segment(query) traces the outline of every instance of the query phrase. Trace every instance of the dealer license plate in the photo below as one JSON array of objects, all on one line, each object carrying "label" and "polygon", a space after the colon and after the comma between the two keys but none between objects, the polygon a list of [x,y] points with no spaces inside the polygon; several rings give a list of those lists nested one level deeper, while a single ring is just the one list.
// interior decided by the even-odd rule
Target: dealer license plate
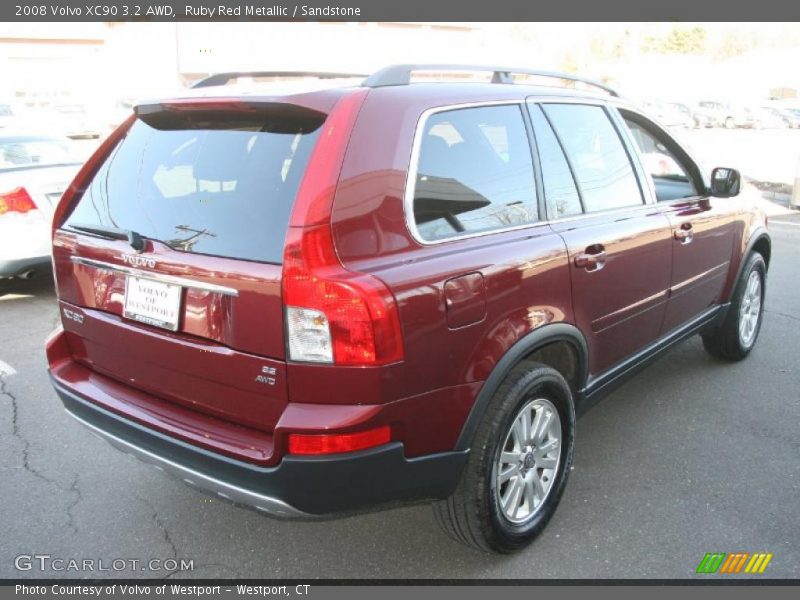
[{"label": "dealer license plate", "polygon": [[126,285],[123,314],[126,318],[174,331],[178,329],[181,309],[182,291],[181,286],[128,275]]}]

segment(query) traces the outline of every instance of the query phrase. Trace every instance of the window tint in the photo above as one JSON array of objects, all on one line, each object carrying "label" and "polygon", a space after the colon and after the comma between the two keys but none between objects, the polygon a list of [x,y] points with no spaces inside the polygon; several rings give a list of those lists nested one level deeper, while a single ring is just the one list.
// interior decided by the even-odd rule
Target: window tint
[{"label": "window tint", "polygon": [[108,226],[133,230],[145,237],[158,240],[177,250],[273,263],[281,263],[286,230],[297,188],[316,138],[320,119],[310,123],[288,122],[274,116],[239,118],[201,115],[196,123],[188,116],[178,119],[177,128],[165,128],[163,123],[149,124],[139,119],[102,166],[67,221],[66,226],[82,224]]},{"label": "window tint", "polygon": [[471,108],[435,113],[427,121],[422,136],[413,202],[414,216],[418,231],[423,239],[431,241],[457,236],[462,233],[471,233],[526,224],[538,220],[538,212],[531,152],[520,107],[515,105]]},{"label": "window tint", "polygon": [[656,196],[658,201],[664,201],[695,196],[697,192],[694,184],[686,169],[679,160],[655,134],[638,123],[626,117],[625,121],[631,133],[633,139],[639,151],[643,166],[652,179]]},{"label": "window tint", "polygon": [[603,109],[599,106],[556,104],[546,104],[544,109],[565,149],[568,158],[573,168],[586,210],[590,212],[643,204],[643,199],[633,169],[620,137]]},{"label": "window tint", "polygon": [[541,109],[538,105],[529,105],[529,110],[533,125],[542,173],[545,197],[548,209],[548,215],[552,218],[559,218],[582,213],[582,208],[576,186],[568,164],[561,147]]}]

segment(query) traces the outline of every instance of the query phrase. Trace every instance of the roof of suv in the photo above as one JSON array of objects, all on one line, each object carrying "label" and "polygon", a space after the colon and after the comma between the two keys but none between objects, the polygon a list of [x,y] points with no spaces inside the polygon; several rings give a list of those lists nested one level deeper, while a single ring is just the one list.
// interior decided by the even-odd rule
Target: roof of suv
[{"label": "roof of suv", "polygon": [[[457,97],[463,97],[465,101],[522,99],[529,96],[555,96],[581,98],[606,101],[620,97],[615,91],[603,83],[567,73],[510,68],[464,65],[395,65],[381,70],[366,78],[358,74],[290,72],[254,72],[224,73],[208,77],[178,95],[138,103],[138,105],[203,98],[235,99],[240,98],[258,102],[276,101],[291,102],[322,92],[332,97],[338,97],[350,89],[365,87],[418,97],[428,96],[457,101]],[[490,81],[470,79],[468,74],[476,74],[491,75]],[[461,79],[435,79],[447,73],[461,75]],[[567,87],[542,82],[542,80],[558,80],[567,83]],[[415,72],[424,76],[418,80],[411,80]],[[523,79],[515,79],[514,74],[521,74]]]}]

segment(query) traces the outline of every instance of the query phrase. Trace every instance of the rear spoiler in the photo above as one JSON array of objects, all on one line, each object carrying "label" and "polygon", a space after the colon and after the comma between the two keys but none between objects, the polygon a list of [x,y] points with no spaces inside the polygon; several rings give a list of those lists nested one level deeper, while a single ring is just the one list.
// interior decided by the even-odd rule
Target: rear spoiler
[{"label": "rear spoiler", "polygon": [[235,71],[227,72],[217,73],[201,79],[190,86],[192,89],[227,85],[233,80],[246,77],[257,78],[294,79],[335,79],[366,78],[366,74],[309,71]]},{"label": "rear spoiler", "polygon": [[140,104],[134,107],[134,112],[137,117],[149,125],[158,129],[190,129],[215,128],[215,124],[227,122],[254,122],[263,123],[266,130],[307,133],[316,130],[325,120],[327,114],[310,108],[285,102],[261,101],[251,98],[218,98],[192,97],[174,99]]}]

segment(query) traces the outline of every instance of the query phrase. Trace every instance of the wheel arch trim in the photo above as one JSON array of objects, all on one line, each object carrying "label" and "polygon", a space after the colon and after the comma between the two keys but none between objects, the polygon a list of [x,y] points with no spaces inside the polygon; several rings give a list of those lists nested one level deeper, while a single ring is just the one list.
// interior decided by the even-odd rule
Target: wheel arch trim
[{"label": "wheel arch trim", "polygon": [[545,346],[555,342],[568,342],[576,352],[577,364],[577,392],[580,394],[588,378],[588,346],[583,335],[576,326],[562,322],[545,325],[527,334],[510,347],[496,364],[479,392],[463,426],[455,446],[454,450],[469,450],[474,435],[487,409],[490,400],[512,369],[527,356]]},{"label": "wheel arch trim", "polygon": [[[755,247],[761,240],[765,240],[769,246],[771,255],[771,237],[765,227],[759,227],[751,234],[744,250],[741,255],[735,276],[732,280],[727,296],[726,301],[731,302],[736,289],[736,285],[741,276],[749,255],[754,251]],[[768,269],[771,256],[770,257],[764,257]]]}]

